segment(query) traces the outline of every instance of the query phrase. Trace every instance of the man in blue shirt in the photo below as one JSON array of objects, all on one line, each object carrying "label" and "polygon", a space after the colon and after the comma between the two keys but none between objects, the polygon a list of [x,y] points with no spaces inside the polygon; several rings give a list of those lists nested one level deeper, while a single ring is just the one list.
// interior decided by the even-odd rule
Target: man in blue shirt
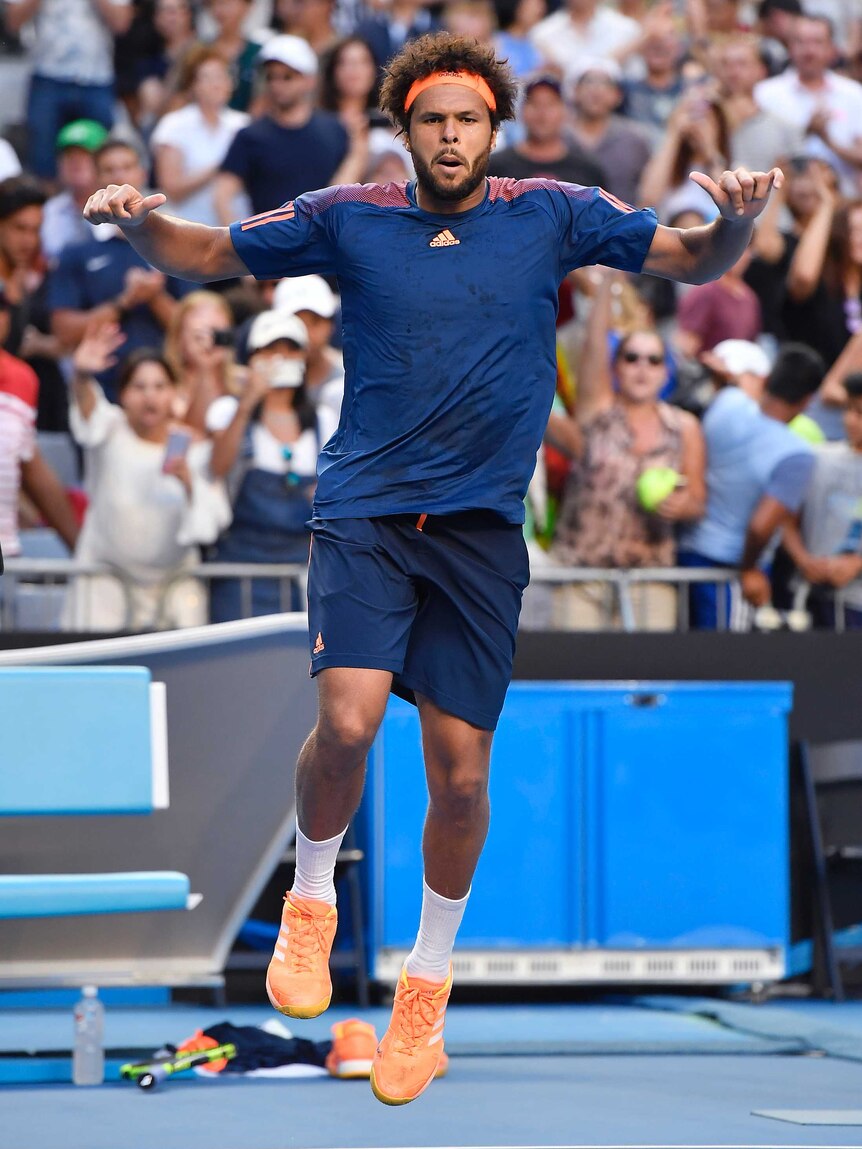
[{"label": "man in blue shirt", "polygon": [[[771,560],[770,545],[781,529],[791,521],[803,502],[814,469],[815,455],[810,445],[787,426],[806,406],[822,382],[825,370],[821,356],[807,345],[787,343],[783,346],[769,375],[759,402],[735,385],[724,386],[710,404],[702,421],[707,450],[707,508],[703,519],[684,528],[680,537],[678,561],[684,567],[730,566],[739,568],[741,590],[748,603],[759,608],[771,602],[771,590],[764,557]],[[694,584],[689,589],[690,623],[696,629],[715,629],[718,624],[718,598],[716,584]],[[730,611],[730,621],[736,622],[736,611]]]},{"label": "man in blue shirt", "polygon": [[[103,227],[84,242],[67,245],[62,251],[57,265],[48,278],[47,299],[53,333],[65,348],[71,350],[79,343],[89,325],[95,321],[117,323],[126,337],[121,351],[123,357],[142,347],[161,346],[177,300],[187,293],[192,285],[169,278],[149,265],[127,240],[121,229]],[[145,173],[138,153],[127,141],[110,137],[98,149],[95,156],[98,177],[105,182],[144,181]],[[109,398],[113,401],[118,368],[115,364],[97,377]]]},{"label": "man in blue shirt", "polygon": [[92,222],[118,222],[144,257],[173,274],[205,281],[252,272],[261,278],[312,273],[338,275],[342,293],[346,380],[339,427],[321,453],[309,574],[310,646],[319,692],[319,716],[297,766],[297,881],[285,901],[282,927],[266,980],[271,1001],[288,1016],[314,1017],[328,1006],[331,990],[326,964],[335,928],[333,870],[342,835],[362,796],[365,756],[380,725],[391,688],[413,696],[419,708],[430,800],[423,842],[425,886],[418,938],[399,980],[392,1020],[370,1070],[374,1094],[389,1105],[410,1102],[426,1088],[439,1068],[453,945],[488,825],[487,779],[491,739],[509,681],[520,600],[529,573],[522,533],[523,500],[555,391],[555,304],[559,281],[576,266],[598,263],[697,283],[717,276],[738,259],[780,173],[724,172],[718,184],[699,172],[691,177],[713,196],[721,216],[714,224],[684,232],[657,226],[653,211],[636,211],[601,190],[552,181],[487,178],[487,167],[499,124],[513,117],[516,87],[508,67],[475,40],[443,33],[409,42],[389,65],[380,102],[402,132],[417,173],[416,183],[327,188],[220,231],[159,214],[163,195],[144,196],[132,186],[109,186],[93,195],[85,212]]}]

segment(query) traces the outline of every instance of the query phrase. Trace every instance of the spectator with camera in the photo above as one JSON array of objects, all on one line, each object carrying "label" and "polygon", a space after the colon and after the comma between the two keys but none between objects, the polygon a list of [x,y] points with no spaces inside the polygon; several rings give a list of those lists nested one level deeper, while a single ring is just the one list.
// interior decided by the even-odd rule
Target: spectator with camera
[{"label": "spectator with camera", "polygon": [[[680,535],[678,563],[686,567],[737,567],[741,590],[746,602],[757,609],[771,603],[770,579],[764,568],[770,557],[769,548],[775,537],[799,509],[807,491],[814,466],[813,447],[786,426],[804,409],[822,381],[825,368],[821,357],[807,345],[784,344],[772,368],[759,401],[731,383],[729,373],[703,417],[703,430],[707,448],[706,510],[700,522],[684,527]],[[690,623],[697,629],[715,629],[718,625],[718,594],[715,584],[693,584],[689,590]],[[735,602],[731,609],[734,625],[744,626],[743,613]]]},{"label": "spectator with camera", "polygon": [[[656,330],[634,329],[620,338],[611,358],[609,343],[614,295],[620,279],[617,273],[595,271],[602,279],[590,314],[578,371],[574,421],[555,415],[549,425],[548,440],[570,453],[574,462],[563,495],[550,555],[555,562],[571,566],[618,568],[674,566],[675,556],[674,525],[700,517],[705,505],[703,436],[695,417],[658,399],[667,379],[666,348]],[[575,583],[556,590],[553,623],[562,629],[600,629],[620,622],[606,583]],[[672,586],[658,582],[637,584],[633,596],[637,621],[646,630],[671,630],[676,626],[676,593]]]},{"label": "spectator with camera", "polygon": [[755,292],[760,302],[763,319],[763,331],[777,342],[790,338],[791,330],[802,341],[807,341],[804,327],[794,330],[798,319],[788,307],[788,273],[800,239],[817,215],[825,213],[831,220],[837,191],[837,174],[824,162],[796,152],[784,166],[785,180],[762,214],[751,243],[752,259],[744,278]]},{"label": "spectator with camera", "polygon": [[[212,473],[228,481],[234,517],[229,529],[220,538],[211,555],[215,562],[260,563],[306,563],[310,539],[306,526],[311,513],[319,451],[335,429],[336,416],[324,405],[316,409],[307,396],[305,385],[308,334],[301,320],[288,312],[269,310],[255,317],[248,334],[248,375],[240,397],[225,396],[213,403],[207,415],[207,427],[213,437]],[[252,583],[251,605],[254,616],[301,608],[301,598],[296,585],[284,603],[277,580],[255,579]],[[213,580],[211,600],[211,621],[218,622],[242,617],[241,589],[238,580]]]},{"label": "spectator with camera", "polygon": [[206,413],[215,400],[233,391],[236,370],[232,311],[224,296],[210,290],[197,290],[182,298],[171,317],[164,344],[164,353],[176,376],[177,381],[173,415],[201,434],[206,434]]},{"label": "spectator with camera", "polygon": [[684,210],[695,210],[708,222],[715,217],[716,207],[704,190],[687,178],[692,170],[702,171],[717,180],[728,166],[730,149],[728,126],[722,106],[716,101],[709,84],[697,84],[690,87],[670,117],[664,138],[646,165],[640,182],[637,203],[657,205],[659,219],[665,220]]},{"label": "spectator with camera", "polygon": [[212,480],[209,469],[210,442],[194,439],[190,430],[175,421],[176,380],[171,366],[157,350],[139,349],[122,362],[117,381],[118,405],[109,403],[96,380],[112,364],[126,339],[118,325],[98,320],[90,326],[74,352],[73,362],[71,426],[76,440],[85,451],[89,505],[74,557],[84,564],[104,564],[116,570],[116,576],[80,575],[71,586],[64,613],[64,628],[74,630],[167,629],[206,622],[206,596],[200,583],[182,573],[199,561],[199,546],[212,543],[231,518],[223,483]]},{"label": "spectator with camera", "polygon": [[[827,187],[821,195],[817,210],[801,235],[789,265],[784,313],[786,326],[799,338],[818,350],[829,369],[834,365],[850,340],[862,331],[862,198],[842,202],[836,192]],[[843,437],[841,410],[844,398],[843,391],[824,388],[810,412],[829,439],[839,440]]]},{"label": "spectator with camera", "polygon": [[844,378],[843,385],[847,398],[843,417],[847,441],[825,444],[818,448],[812,480],[800,512],[784,529],[782,542],[802,579],[810,585],[807,606],[815,626],[833,629],[836,624],[836,591],[842,591],[843,607],[840,621],[845,629],[862,630],[862,374],[857,373]]}]

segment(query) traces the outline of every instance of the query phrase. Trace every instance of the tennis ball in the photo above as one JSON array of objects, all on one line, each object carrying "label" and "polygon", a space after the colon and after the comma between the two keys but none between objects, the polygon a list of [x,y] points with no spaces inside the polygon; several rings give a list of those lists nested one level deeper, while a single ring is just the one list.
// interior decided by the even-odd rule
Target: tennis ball
[{"label": "tennis ball", "polygon": [[822,430],[816,422],[810,417],[803,413],[799,413],[788,425],[789,429],[806,441],[812,444],[819,444],[825,442],[825,436]]},{"label": "tennis ball", "polygon": [[655,511],[660,504],[675,490],[681,477],[677,471],[668,467],[652,467],[644,470],[637,479],[636,490],[637,498],[642,508],[649,512]]}]

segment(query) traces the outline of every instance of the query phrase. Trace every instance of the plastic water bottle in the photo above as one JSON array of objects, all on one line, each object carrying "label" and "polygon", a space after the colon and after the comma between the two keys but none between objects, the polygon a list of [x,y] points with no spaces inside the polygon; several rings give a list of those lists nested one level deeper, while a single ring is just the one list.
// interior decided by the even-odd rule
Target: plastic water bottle
[{"label": "plastic water bottle", "polygon": [[74,1006],[74,1038],[72,1076],[75,1085],[95,1085],[102,1084],[104,1080],[104,1008],[97,995],[97,987],[89,985],[83,987],[81,999]]}]

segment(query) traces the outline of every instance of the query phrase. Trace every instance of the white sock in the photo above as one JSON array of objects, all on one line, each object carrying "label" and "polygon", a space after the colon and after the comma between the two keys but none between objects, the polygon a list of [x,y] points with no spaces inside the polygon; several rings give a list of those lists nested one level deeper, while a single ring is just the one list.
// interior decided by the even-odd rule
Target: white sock
[{"label": "white sock", "polygon": [[347,829],[326,841],[312,841],[305,836],[297,824],[295,877],[292,892],[299,897],[327,902],[332,905],[336,905],[336,895],[334,877],[337,856]]},{"label": "white sock", "polygon": [[434,892],[423,879],[423,898],[419,930],[416,942],[405,963],[408,976],[418,977],[433,982],[442,982],[446,980],[456,937],[470,893],[455,901]]}]

